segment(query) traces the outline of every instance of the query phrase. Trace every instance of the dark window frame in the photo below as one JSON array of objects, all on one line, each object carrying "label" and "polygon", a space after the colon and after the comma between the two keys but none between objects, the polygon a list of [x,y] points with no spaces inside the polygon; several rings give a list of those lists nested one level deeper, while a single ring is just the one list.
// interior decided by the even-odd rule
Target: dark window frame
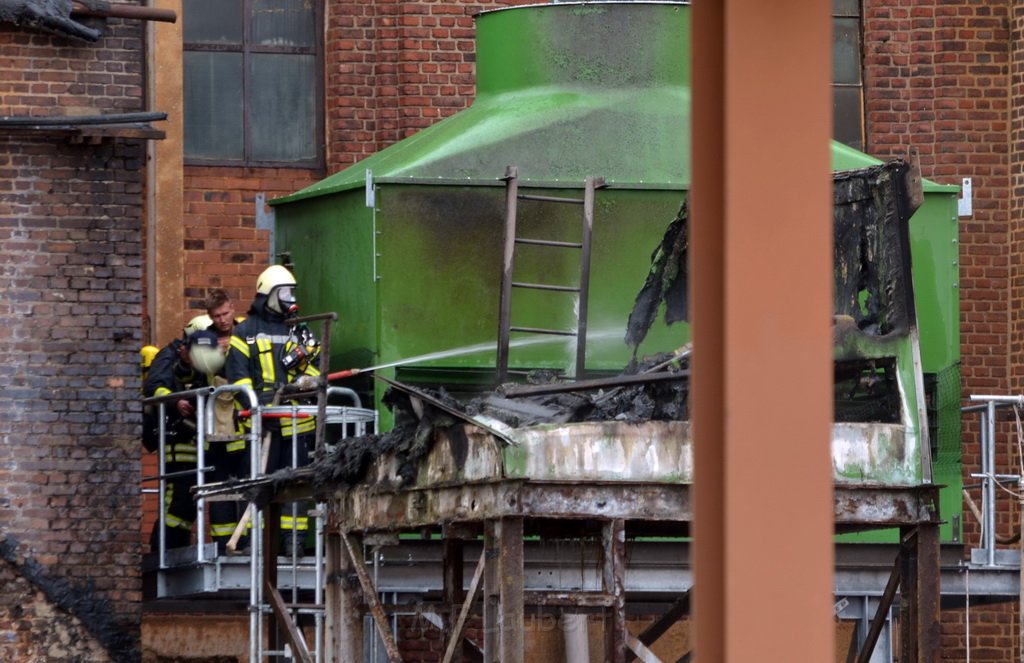
[{"label": "dark window frame", "polygon": [[[242,5],[242,44],[183,41],[183,52],[213,52],[238,53],[242,54],[243,100],[242,106],[243,136],[243,159],[235,159],[197,157],[184,154],[185,166],[210,166],[323,169],[325,161],[324,58],[324,0],[311,0],[314,17],[314,46],[273,46],[252,43],[252,20],[254,0],[240,0]],[[258,159],[252,157],[253,147],[251,133],[251,98],[253,90],[252,71],[252,56],[261,54],[302,55],[312,55],[314,60],[315,89],[314,94],[314,147],[316,154],[312,159],[285,161]],[[188,72],[183,66],[183,76],[188,76]],[[189,130],[185,124],[183,131]]]},{"label": "dark window frame", "polygon": [[[835,92],[839,90],[852,90],[857,92],[858,101],[856,111],[859,118],[859,136],[857,141],[854,145],[846,141],[839,141],[861,151],[865,150],[867,146],[867,125],[865,101],[864,51],[864,38],[863,7],[860,0],[833,0],[831,15],[833,30],[837,29],[839,19],[856,19],[858,27],[858,43],[857,64],[858,79],[856,83],[836,82],[834,75],[831,85],[833,92],[833,103],[835,104],[836,96]],[[848,7],[852,5],[856,5],[856,10],[844,9],[844,5]],[[833,136],[838,140],[836,136],[835,125],[833,125]],[[833,63],[833,72],[835,72],[835,63]]]}]

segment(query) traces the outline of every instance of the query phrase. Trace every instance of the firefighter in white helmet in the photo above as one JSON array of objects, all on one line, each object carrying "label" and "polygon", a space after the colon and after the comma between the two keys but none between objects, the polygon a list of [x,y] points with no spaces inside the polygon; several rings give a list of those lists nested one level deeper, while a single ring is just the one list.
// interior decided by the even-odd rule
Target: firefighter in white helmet
[{"label": "firefighter in white helmet", "polygon": [[[274,265],[264,270],[257,279],[256,295],[244,321],[235,326],[225,368],[228,383],[252,387],[263,405],[271,404],[278,390],[304,376],[320,376],[315,362],[320,346],[307,327],[290,322],[298,313],[295,276],[282,265]],[[309,464],[309,451],[314,442],[316,422],[314,417],[295,419],[263,419],[264,444],[270,444],[265,472],[270,473],[283,468]],[[308,529],[307,506],[303,506],[296,514],[283,510],[281,524],[283,549],[286,554],[303,554],[305,535]],[[240,401],[242,407],[248,407],[248,403]],[[293,448],[293,433],[297,440]]]}]

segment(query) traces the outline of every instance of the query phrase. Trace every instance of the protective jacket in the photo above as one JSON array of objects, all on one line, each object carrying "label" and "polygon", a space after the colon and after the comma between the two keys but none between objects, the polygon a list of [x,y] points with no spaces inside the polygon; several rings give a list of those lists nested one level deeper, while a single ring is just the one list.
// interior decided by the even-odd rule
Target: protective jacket
[{"label": "protective jacket", "polygon": [[[143,392],[145,397],[160,396],[184,390],[206,386],[206,377],[196,372],[187,364],[180,360],[179,351],[184,345],[184,340],[176,339],[159,351],[150,366]],[[170,462],[197,463],[196,439],[196,426],[194,420],[187,420],[181,416],[172,402],[166,402],[164,408],[166,417],[165,430],[165,461]],[[143,438],[147,449],[155,450],[154,435],[158,436],[159,417],[158,412],[159,408],[154,406],[145,416]]]},{"label": "protective jacket", "polygon": [[[289,324],[284,316],[265,307],[267,295],[256,295],[245,320],[237,325],[234,330],[224,370],[230,384],[250,386],[256,393],[262,405],[270,404],[279,388],[292,382],[301,375],[319,376],[319,371],[309,359],[297,361],[291,368],[286,367],[285,358],[304,353],[303,344],[293,325]],[[316,425],[315,418],[296,419],[296,433],[301,434],[314,432]],[[281,433],[286,436],[293,434],[293,419],[281,419]]]}]

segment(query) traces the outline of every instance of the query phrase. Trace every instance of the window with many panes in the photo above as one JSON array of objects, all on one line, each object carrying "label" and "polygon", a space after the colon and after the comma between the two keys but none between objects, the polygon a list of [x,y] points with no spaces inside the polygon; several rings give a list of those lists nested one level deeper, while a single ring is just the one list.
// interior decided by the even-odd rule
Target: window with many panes
[{"label": "window with many panes", "polygon": [[183,0],[184,65],[184,123],[185,159],[190,163],[281,166],[319,166],[321,159],[321,113],[320,70],[321,52],[319,0]]},{"label": "window with many panes", "polygon": [[856,0],[833,0],[833,135],[836,140],[859,150],[864,150],[864,128],[860,1]]}]

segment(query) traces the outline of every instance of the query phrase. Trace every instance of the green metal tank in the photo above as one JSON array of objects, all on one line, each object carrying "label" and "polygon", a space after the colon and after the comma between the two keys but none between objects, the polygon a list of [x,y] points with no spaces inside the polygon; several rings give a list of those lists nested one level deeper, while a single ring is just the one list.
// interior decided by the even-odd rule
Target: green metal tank
[{"label": "green metal tank", "polygon": [[[690,183],[690,12],[688,4],[655,2],[526,5],[486,12],[477,17],[477,95],[471,107],[299,192],[272,202],[276,215],[276,250],[289,252],[298,278],[304,312],[336,311],[340,318],[331,336],[331,370],[400,364],[386,373],[404,381],[490,386],[494,381],[505,217],[506,167],[518,167],[520,193],[580,196],[587,176],[602,177],[608,186],[596,191],[586,361],[588,371],[620,372],[633,354],[624,341],[627,318],[651,265],[651,253],[683,203]],[[935,481],[951,484],[959,500],[959,446],[958,389],[940,391],[936,377],[955,375],[959,360],[957,277],[956,188],[925,182],[925,202],[911,220],[910,237],[920,338],[920,368],[931,391],[922,398],[936,414],[932,420]],[[519,235],[577,241],[583,217],[578,207],[523,201],[518,208]],[[516,280],[574,284],[579,278],[578,255],[540,248],[516,250]],[[564,295],[527,293],[513,300],[514,324],[570,329],[575,327],[574,300]],[[561,338],[514,339],[508,360],[511,368],[573,370],[574,345]],[[638,350],[641,355],[674,350],[689,340],[689,326],[656,324]],[[837,143],[831,145],[835,171],[863,168],[880,162]],[[919,468],[907,476],[889,480],[916,482],[927,479]],[[943,538],[959,536],[946,524]]]},{"label": "green metal tank", "polygon": [[[651,250],[680,206],[689,183],[689,10],[686,5],[666,3],[547,4],[498,10],[478,15],[478,91],[473,106],[308,188],[275,201],[277,249],[289,251],[300,282],[304,311],[338,311],[341,320],[332,338],[332,366],[347,368],[384,364],[448,350],[484,349],[404,366],[402,376],[442,370],[453,379],[488,380],[493,374],[498,322],[507,165],[518,167],[522,192],[578,195],[587,176],[603,177],[608,186],[597,193],[593,235],[586,368],[619,372],[632,354],[623,341],[626,319],[649,267]],[[580,208],[523,202],[518,211],[519,234],[569,240],[579,237],[582,219]],[[571,330],[576,324],[572,297],[526,293],[512,303],[515,324]],[[580,278],[578,254],[542,250],[516,252],[516,278],[574,285]],[[511,349],[510,367],[565,369],[575,352],[564,338],[544,338]],[[640,352],[668,351],[687,342],[685,326],[654,330]]]}]

